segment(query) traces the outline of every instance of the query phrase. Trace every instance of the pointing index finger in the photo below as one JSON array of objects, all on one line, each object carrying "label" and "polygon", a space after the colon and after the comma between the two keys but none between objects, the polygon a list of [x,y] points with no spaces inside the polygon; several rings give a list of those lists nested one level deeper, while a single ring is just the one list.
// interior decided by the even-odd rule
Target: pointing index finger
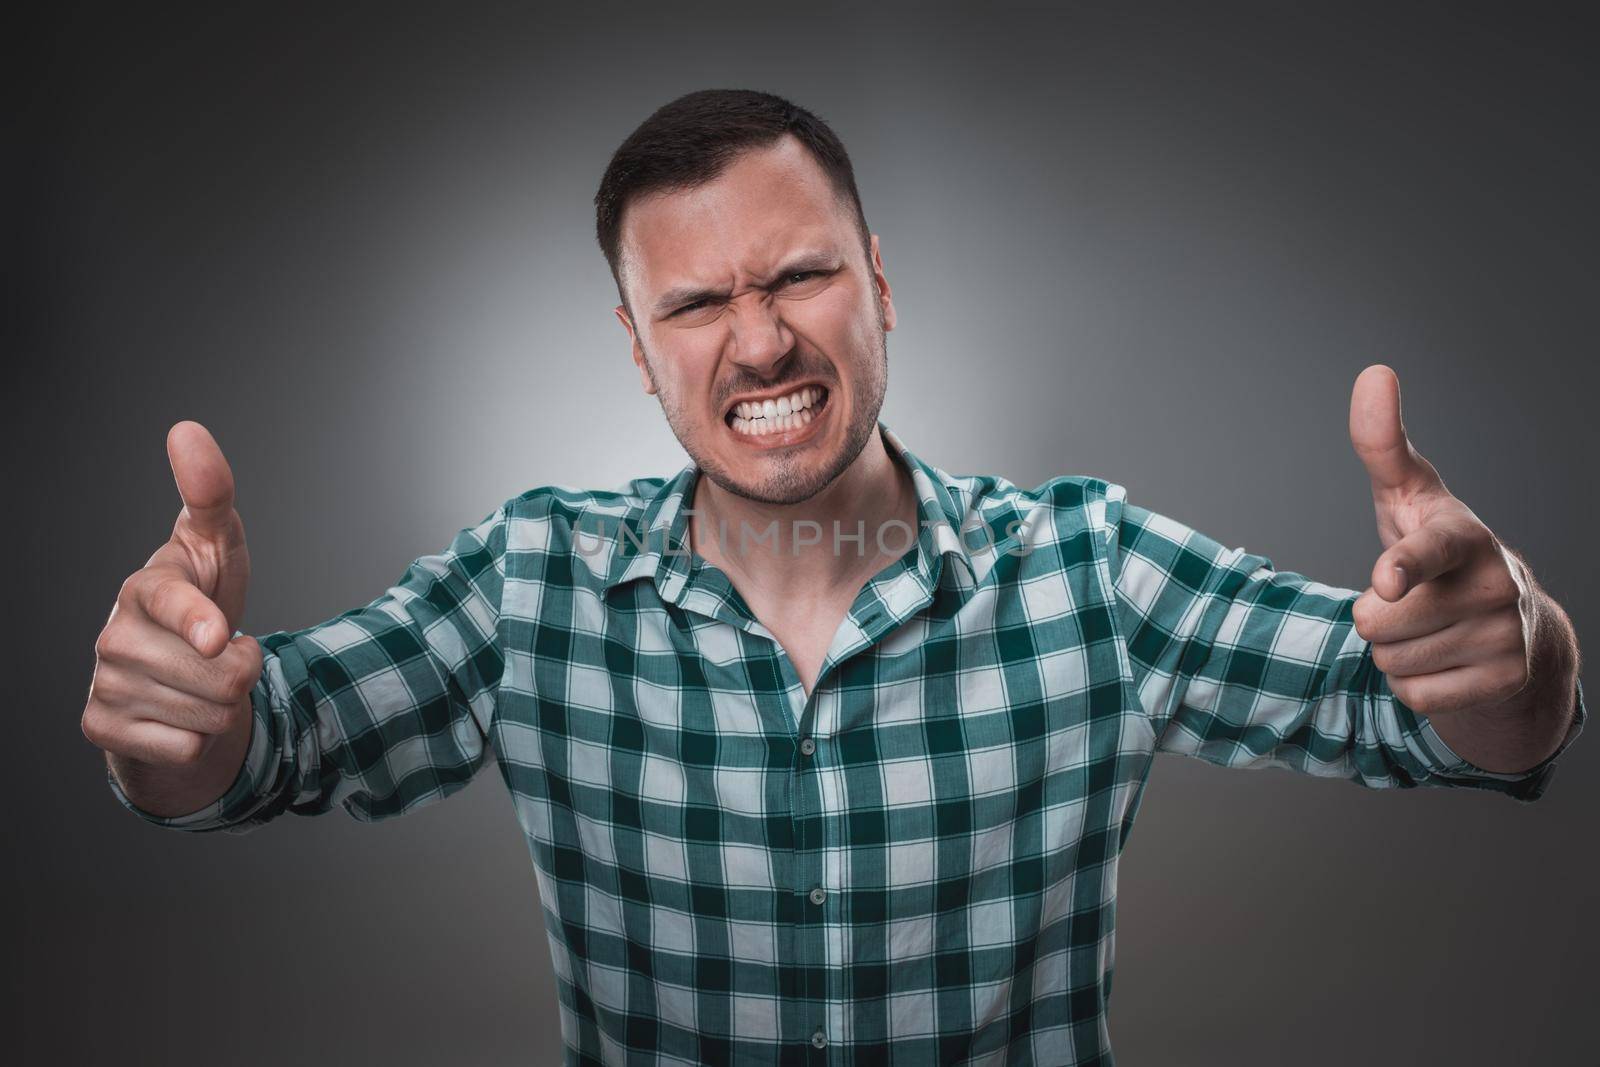
[{"label": "pointing index finger", "polygon": [[211,658],[221,653],[227,646],[231,635],[226,618],[220,608],[195,585],[187,569],[168,561],[156,561],[163,555],[159,553],[141,573],[133,591],[136,603],[148,618],[162,628],[179,636],[202,655]]},{"label": "pointing index finger", "polygon": [[1372,584],[1374,591],[1388,600],[1398,600],[1411,589],[1458,569],[1490,542],[1488,531],[1479,524],[1453,519],[1428,522],[1403,537],[1384,552],[1373,567]]}]

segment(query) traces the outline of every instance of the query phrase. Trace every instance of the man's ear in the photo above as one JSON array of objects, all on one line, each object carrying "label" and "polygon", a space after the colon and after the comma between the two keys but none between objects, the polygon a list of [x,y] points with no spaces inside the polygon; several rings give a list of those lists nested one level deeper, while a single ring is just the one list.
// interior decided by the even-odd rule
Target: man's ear
[{"label": "man's ear", "polygon": [[873,277],[878,293],[878,299],[882,309],[884,328],[886,332],[892,330],[896,323],[896,314],[892,301],[892,293],[884,272],[880,253],[879,238],[878,234],[872,234],[870,240],[871,244]]},{"label": "man's ear", "polygon": [[632,322],[625,306],[619,304],[614,309],[614,313],[627,331],[630,339],[632,358],[638,368],[645,393],[652,396],[656,393],[656,388],[650,378],[644,359],[643,350]]}]

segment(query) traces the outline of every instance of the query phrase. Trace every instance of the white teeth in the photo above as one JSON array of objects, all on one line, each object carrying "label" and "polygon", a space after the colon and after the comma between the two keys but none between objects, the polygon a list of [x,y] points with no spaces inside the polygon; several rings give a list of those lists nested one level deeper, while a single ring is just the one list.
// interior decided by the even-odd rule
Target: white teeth
[{"label": "white teeth", "polygon": [[821,387],[807,386],[789,395],[775,400],[739,402],[735,405],[730,423],[737,432],[748,435],[757,436],[796,429],[809,423],[815,416],[814,406],[822,397]]}]

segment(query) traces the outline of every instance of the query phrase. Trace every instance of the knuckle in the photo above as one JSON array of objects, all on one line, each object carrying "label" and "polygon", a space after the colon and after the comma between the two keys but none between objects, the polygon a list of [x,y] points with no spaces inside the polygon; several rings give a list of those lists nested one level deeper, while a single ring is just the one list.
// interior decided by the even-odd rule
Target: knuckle
[{"label": "knuckle", "polygon": [[147,572],[142,569],[129,575],[121,584],[118,591],[117,602],[123,605],[131,605],[137,603],[145,585]]},{"label": "knuckle", "polygon": [[1426,713],[1429,709],[1426,705],[1425,697],[1420,691],[1402,681],[1391,681],[1390,686],[1391,693],[1399,700],[1407,706],[1416,711]]},{"label": "knuckle", "polygon": [[221,696],[230,703],[238,703],[254,689],[262,671],[262,662],[258,646],[253,641],[246,643],[235,643],[225,650],[224,657],[226,665],[221,680]]},{"label": "knuckle", "polygon": [[112,623],[102,629],[95,641],[94,649],[97,660],[105,660],[118,658],[121,648],[121,636],[118,632],[121,628]]},{"label": "knuckle", "polygon": [[168,577],[157,580],[149,587],[147,593],[147,602],[152,614],[165,618],[176,605],[181,593],[181,583],[176,579]]},{"label": "knuckle", "polygon": [[179,738],[173,744],[168,754],[168,762],[181,766],[193,766],[199,762],[205,751],[205,740],[202,735],[189,731],[182,731]]},{"label": "knuckle", "polygon": [[111,736],[110,725],[110,718],[106,712],[91,701],[84,711],[80,721],[80,728],[85,738],[92,744],[99,748],[106,748]]},{"label": "knuckle", "polygon": [[230,667],[225,678],[225,695],[232,701],[240,701],[253,690],[259,675],[260,666],[249,661],[244,661]]},{"label": "knuckle", "polygon": [[129,686],[120,672],[110,669],[98,669],[91,683],[91,699],[106,704],[114,705],[122,702],[128,694]]},{"label": "knuckle", "polygon": [[1352,622],[1359,635],[1370,641],[1371,629],[1370,611],[1365,596],[1354,602],[1352,610]]},{"label": "knuckle", "polygon": [[103,630],[96,640],[95,649],[97,661],[104,663],[119,664],[132,669],[148,658],[148,650],[141,642],[136,629],[133,625],[114,621]]}]

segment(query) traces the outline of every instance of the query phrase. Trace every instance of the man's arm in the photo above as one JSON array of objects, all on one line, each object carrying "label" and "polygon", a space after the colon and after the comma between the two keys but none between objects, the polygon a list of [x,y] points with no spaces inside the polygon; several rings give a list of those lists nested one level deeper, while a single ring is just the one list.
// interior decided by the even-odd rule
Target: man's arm
[{"label": "man's arm", "polygon": [[80,724],[85,737],[104,751],[109,777],[152,812],[173,815],[196,809],[220,794],[237,775],[251,731],[249,691],[261,671],[261,653],[253,639],[230,633],[243,611],[251,567],[242,523],[234,507],[234,482],[228,463],[211,435],[197,423],[182,422],[170,429],[166,448],[183,505],[168,541],[123,583],[106,624],[95,643],[96,666]]},{"label": "man's arm", "polygon": [[501,508],[474,527],[460,531],[445,551],[415,560],[398,582],[372,603],[305,630],[261,636],[263,671],[251,695],[253,731],[245,762],[228,793],[207,808],[179,819],[150,820],[177,829],[248,831],[282,814],[316,815],[339,803],[353,816],[366,822],[404,813],[461,790],[488,759],[487,739],[505,663],[497,627],[504,577],[505,511]]},{"label": "man's arm", "polygon": [[[1438,731],[1434,720],[1405,705],[1373,658],[1373,646],[1356,629],[1354,607],[1362,594],[1275,569],[1268,558],[1228,547],[1180,522],[1128,503],[1124,487],[1111,485],[1107,493],[1108,547],[1120,628],[1128,646],[1135,682],[1162,749],[1233,767],[1279,766],[1310,774],[1348,778],[1370,787],[1478,786],[1533,800],[1547,787],[1555,756],[1515,774],[1467,760]],[[1584,718],[1580,684],[1574,675],[1567,697],[1576,710],[1561,748],[1575,739]]]},{"label": "man's arm", "polygon": [[[504,664],[499,631],[506,537],[505,507],[456,536],[447,550],[415,560],[396,584],[369,604],[309,629],[234,640],[258,656],[239,693],[243,707],[214,747],[231,744],[227,762],[168,760],[154,786],[112,764],[107,780],[122,805],[157,825],[193,831],[248,830],[282,813],[318,814],[340,801],[355,817],[367,820],[398,814],[457,791],[481,768]],[[123,684],[119,714],[131,721],[181,713],[178,698],[154,699]],[[125,652],[144,631],[129,631],[112,644]],[[157,652],[142,656],[151,669],[163,661]]]}]

